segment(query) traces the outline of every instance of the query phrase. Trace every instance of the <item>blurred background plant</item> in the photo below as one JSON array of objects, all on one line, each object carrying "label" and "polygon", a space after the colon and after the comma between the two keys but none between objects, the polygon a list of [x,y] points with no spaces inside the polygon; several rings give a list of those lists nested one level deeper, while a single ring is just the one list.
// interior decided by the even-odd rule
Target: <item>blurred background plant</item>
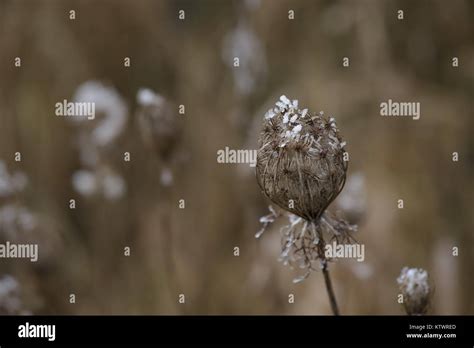
[{"label": "blurred background plant", "polygon": [[[268,205],[255,183],[254,169],[245,164],[217,164],[216,151],[225,147],[255,149],[265,110],[282,94],[294,95],[315,112],[322,110],[336,116],[351,155],[346,188],[329,210],[343,210],[359,224],[358,240],[365,242],[366,261],[340,260],[332,275],[344,314],[402,314],[393,282],[404,265],[413,264],[427,270],[436,288],[431,300],[431,314],[474,314],[472,268],[474,264],[473,207],[473,146],[474,38],[473,3],[467,0],[440,1],[322,1],[298,0],[224,1],[84,0],[59,1],[0,0],[0,158],[10,176],[23,172],[28,185],[0,181],[0,193],[21,190],[9,198],[0,197],[1,210],[14,203],[16,209],[34,215],[36,224],[25,240],[40,243],[40,260],[36,264],[20,260],[0,260],[0,276],[10,274],[21,288],[22,306],[33,313],[142,314],[330,314],[322,277],[311,277],[303,285],[291,283],[295,272],[276,263],[280,247],[279,233],[265,233],[260,244],[253,239]],[[141,106],[137,93],[144,87],[163,97],[183,125],[174,153],[164,162],[148,145],[137,119]],[[54,114],[54,104],[65,99],[72,100],[89,84],[111,98],[118,127],[107,126],[105,132],[120,130],[96,146],[91,138],[108,110],[94,120],[80,125]],[[421,102],[421,120],[380,117],[379,103],[388,99]],[[163,169],[169,168],[173,184],[163,186]],[[186,304],[178,304],[178,293],[186,294]],[[1,240],[13,239],[2,226]],[[459,68],[452,67],[452,57],[459,57]],[[233,67],[234,55],[240,57],[240,67]],[[22,162],[14,161],[14,152],[21,152]],[[289,293],[295,294],[295,304],[287,303]],[[459,152],[459,162],[452,162],[452,152]],[[69,209],[69,199],[76,199],[76,209]],[[397,209],[397,199],[404,199],[404,209]],[[69,294],[76,294],[76,304],[69,304]],[[404,10],[404,20],[397,19],[397,10]],[[350,58],[350,67],[343,67],[343,57]],[[295,20],[288,20],[288,10],[294,10]],[[15,57],[21,57],[21,67],[14,67]],[[94,154],[98,154],[88,162],[82,154]],[[185,105],[185,114],[178,114],[178,105]],[[177,19],[180,10],[185,10],[185,20]],[[124,58],[130,57],[131,67],[124,67]],[[130,162],[123,161],[125,151],[131,154]],[[453,247],[459,247],[459,256],[452,257]],[[77,14],[74,20],[68,19],[71,9]],[[185,209],[178,209],[180,200],[185,199]],[[123,255],[126,247],[132,248],[130,256]],[[240,256],[234,256],[234,247],[239,247]]]}]

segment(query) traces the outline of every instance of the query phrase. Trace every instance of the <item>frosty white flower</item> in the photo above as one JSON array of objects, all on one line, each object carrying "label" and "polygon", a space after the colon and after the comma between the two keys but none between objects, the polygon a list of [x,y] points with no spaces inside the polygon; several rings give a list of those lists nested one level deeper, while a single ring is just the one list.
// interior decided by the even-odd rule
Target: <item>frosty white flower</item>
[{"label": "frosty white flower", "polygon": [[[78,87],[73,98],[75,102],[90,102],[95,104],[95,112],[103,115],[103,119],[96,128],[93,129],[90,135],[93,142],[98,146],[104,146],[110,144],[123,130],[126,123],[128,109],[127,106],[115,89],[111,87],[107,87],[96,81],[87,81]],[[71,120],[84,123],[87,118],[77,117],[73,117]]]},{"label": "frosty white flower", "polygon": [[407,314],[412,315],[420,315],[425,314],[428,308],[430,297],[430,292],[431,292],[428,280],[428,272],[420,268],[412,268],[404,267],[402,270],[400,275],[397,279],[398,284],[403,297],[404,304]]}]

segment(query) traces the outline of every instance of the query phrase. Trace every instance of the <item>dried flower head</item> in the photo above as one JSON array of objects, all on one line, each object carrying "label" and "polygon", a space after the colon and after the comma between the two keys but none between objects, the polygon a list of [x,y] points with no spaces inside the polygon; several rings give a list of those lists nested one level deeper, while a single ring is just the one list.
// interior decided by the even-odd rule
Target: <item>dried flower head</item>
[{"label": "dried flower head", "polygon": [[429,304],[431,291],[428,280],[428,272],[422,269],[404,267],[402,270],[400,275],[397,279],[398,284],[403,297],[403,301],[405,309],[408,315],[422,315],[427,312]]},{"label": "dried flower head", "polygon": [[348,162],[344,160],[344,147],[346,143],[341,139],[334,118],[327,119],[322,113],[313,114],[307,109],[299,109],[297,100],[289,100],[284,94],[273,108],[266,113],[262,132],[260,136],[256,170],[258,183],[267,197],[280,207],[309,221],[318,221],[328,206],[337,196],[344,186]]}]

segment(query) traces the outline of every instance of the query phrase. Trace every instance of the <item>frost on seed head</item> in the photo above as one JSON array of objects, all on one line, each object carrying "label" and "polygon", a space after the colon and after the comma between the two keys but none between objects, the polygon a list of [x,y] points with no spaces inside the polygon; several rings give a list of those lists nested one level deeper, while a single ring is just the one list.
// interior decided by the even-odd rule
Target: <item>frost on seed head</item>
[{"label": "frost on seed head", "polygon": [[4,205],[0,207],[0,231],[2,238],[9,239],[17,239],[21,234],[31,235],[31,234],[37,226],[38,223],[37,218],[29,209],[17,203],[10,203]]},{"label": "frost on seed head", "polygon": [[396,279],[403,297],[403,301],[405,309],[408,315],[421,315],[427,312],[429,304],[431,291],[429,284],[427,271],[420,268],[412,268],[404,267],[402,270],[400,276]]}]

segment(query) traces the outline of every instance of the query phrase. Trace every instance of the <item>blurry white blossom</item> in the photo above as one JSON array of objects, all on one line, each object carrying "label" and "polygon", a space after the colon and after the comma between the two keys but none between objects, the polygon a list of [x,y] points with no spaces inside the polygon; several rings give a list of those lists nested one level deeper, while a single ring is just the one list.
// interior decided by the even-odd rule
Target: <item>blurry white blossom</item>
[{"label": "blurry white blossom", "polygon": [[0,280],[0,315],[14,315],[23,314],[23,306],[20,297],[20,287],[17,281],[11,276],[5,274]]},{"label": "blurry white blossom", "polygon": [[430,288],[428,280],[428,272],[420,268],[412,268],[404,267],[402,270],[400,275],[397,280],[401,292],[403,296],[403,304],[408,315],[420,315],[425,314],[428,308],[430,297]]},{"label": "blurry white blossom", "polygon": [[78,170],[73,175],[72,181],[74,189],[80,194],[86,197],[89,197],[101,193],[106,199],[115,200],[120,198],[126,193],[126,184],[123,178],[118,174],[108,168],[104,167],[95,171],[85,170]]},{"label": "blurry white blossom", "polygon": [[162,96],[147,88],[140,88],[136,96],[138,107],[136,115],[140,132],[146,145],[156,153],[161,160],[168,161],[174,152],[176,143],[180,137],[182,130],[178,121],[177,111],[175,112],[169,102]]},{"label": "blurry white blossom", "polygon": [[[253,31],[249,27],[241,21],[236,28],[228,33],[224,40],[222,55],[224,62],[232,69],[236,88],[239,93],[246,95],[251,94],[265,76],[267,69],[266,54],[262,43]],[[239,58],[239,67],[234,67],[234,59]]]},{"label": "blurry white blossom", "polygon": [[9,239],[13,239],[20,233],[33,231],[37,224],[37,218],[27,208],[17,204],[7,204],[0,207],[0,234],[5,235]]},{"label": "blurry white blossom", "polygon": [[361,172],[357,172],[348,176],[345,185],[344,189],[340,194],[336,200],[336,206],[344,212],[344,214],[351,223],[359,223],[365,214],[367,205],[366,181],[364,176]]},{"label": "blurry white blossom", "polygon": [[[102,118],[97,125],[93,122],[96,126],[90,133],[90,139],[96,146],[104,146],[110,144],[123,130],[126,124],[128,108],[124,101],[115,89],[111,87],[107,87],[96,81],[87,81],[78,87],[73,98],[75,102],[89,102],[95,104],[95,108],[96,118],[102,114]],[[76,117],[72,117],[71,120],[79,122],[86,122],[88,118]]]}]

